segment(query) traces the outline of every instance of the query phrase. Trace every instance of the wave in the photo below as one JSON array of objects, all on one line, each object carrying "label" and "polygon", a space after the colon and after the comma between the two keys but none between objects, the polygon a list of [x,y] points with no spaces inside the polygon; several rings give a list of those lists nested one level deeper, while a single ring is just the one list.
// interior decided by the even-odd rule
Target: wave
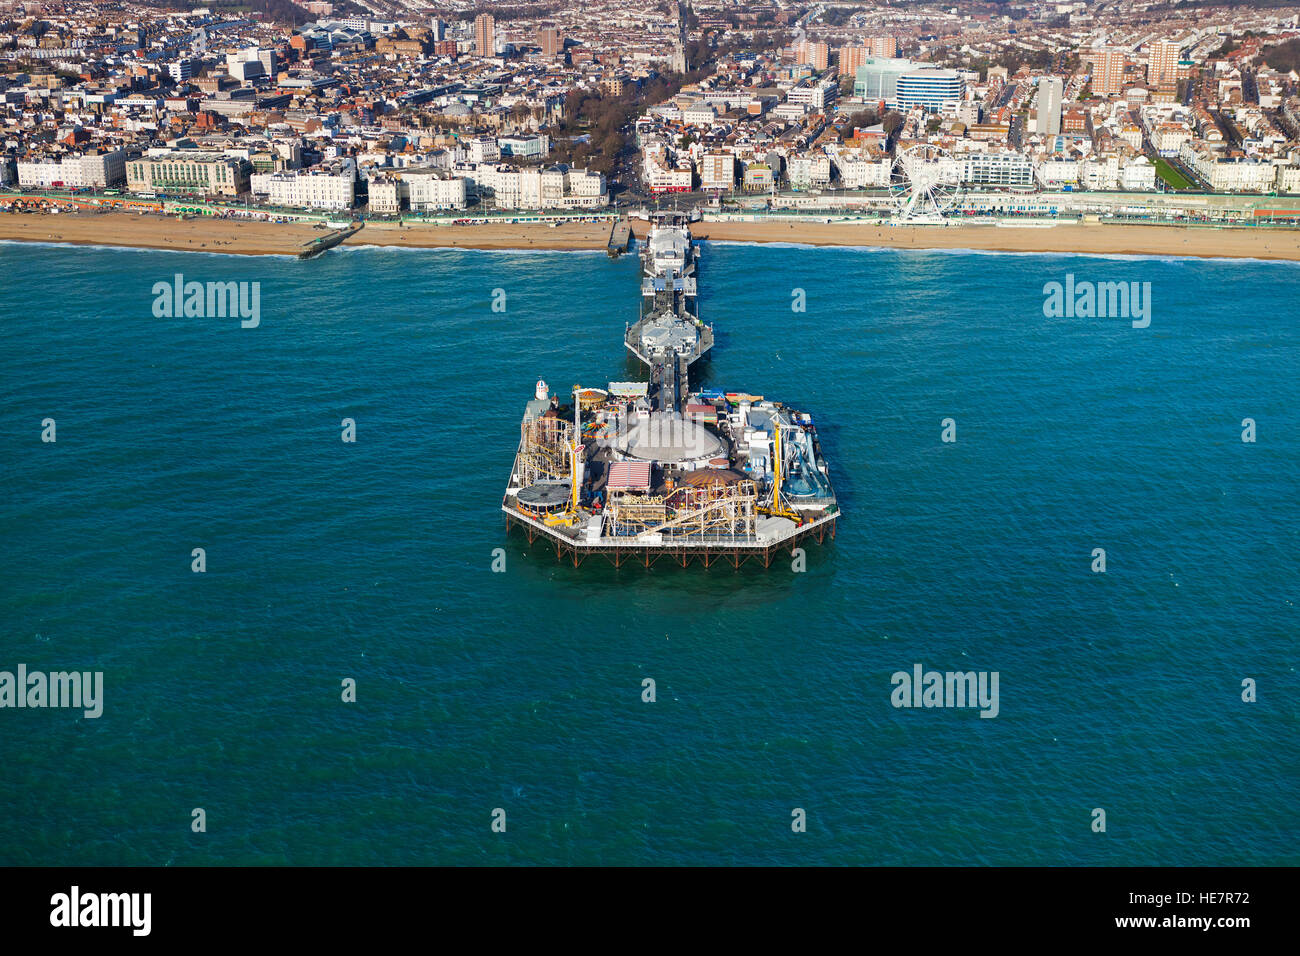
[{"label": "wave", "polygon": [[485,248],[449,245],[441,246],[417,246],[395,245],[379,243],[351,242],[334,248],[328,252],[356,253],[362,251],[386,251],[406,253],[495,253],[516,255],[523,254],[572,254],[608,256],[604,248],[590,249],[563,249],[539,247],[501,247]]},{"label": "wave", "polygon": [[1112,253],[1077,251],[1043,250],[999,250],[964,248],[947,248],[925,249],[900,248],[895,251],[901,252],[1001,256],[1013,256],[1101,259],[1120,261],[1133,261],[1156,260],[1175,262],[1202,263],[1206,262],[1243,263],[1273,265],[1300,265],[1300,261],[1285,259],[1269,259],[1253,257],[1219,256],[1202,256],[1183,254],[1137,253]]}]

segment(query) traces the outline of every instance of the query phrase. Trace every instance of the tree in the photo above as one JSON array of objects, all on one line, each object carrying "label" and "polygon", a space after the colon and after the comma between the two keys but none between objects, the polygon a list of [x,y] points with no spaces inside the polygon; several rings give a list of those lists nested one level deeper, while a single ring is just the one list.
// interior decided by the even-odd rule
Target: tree
[{"label": "tree", "polygon": [[1261,59],[1272,69],[1285,73],[1300,69],[1300,39],[1294,38],[1266,49],[1262,52]]},{"label": "tree", "polygon": [[841,139],[847,139],[851,138],[855,130],[869,127],[881,121],[879,117],[873,110],[860,110],[846,117],[837,127]]}]

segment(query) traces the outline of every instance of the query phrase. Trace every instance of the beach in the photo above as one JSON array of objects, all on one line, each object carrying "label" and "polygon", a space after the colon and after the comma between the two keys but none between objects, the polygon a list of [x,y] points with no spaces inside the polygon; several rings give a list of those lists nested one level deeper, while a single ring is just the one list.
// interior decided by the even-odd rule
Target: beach
[{"label": "beach", "polygon": [[785,242],[814,245],[867,246],[922,249],[963,249],[986,251],[1181,256],[1300,260],[1300,230],[1269,227],[1226,228],[1089,223],[1040,226],[951,225],[947,226],[895,226],[873,223],[762,222],[704,222],[692,224],[692,235],[700,239],[766,243]]},{"label": "beach", "polygon": [[609,240],[611,227],[610,222],[564,222],[552,227],[544,223],[449,225],[406,223],[400,226],[395,223],[370,223],[360,232],[346,241],[350,245],[393,246],[415,248],[459,247],[477,249],[512,249],[531,248],[553,250],[605,249]]},{"label": "beach", "polygon": [[119,246],[142,248],[244,254],[275,254],[296,255],[307,242],[324,234],[324,230],[300,223],[275,223],[266,221],[200,218],[192,219],[123,213],[75,214],[0,213],[0,240]]},{"label": "beach", "polygon": [[[1021,252],[1146,255],[1300,260],[1300,230],[1269,227],[1226,228],[1088,223],[1045,227],[976,225],[894,226],[872,222],[829,223],[802,221],[767,220],[755,222],[697,222],[691,226],[695,238],[739,242]],[[242,254],[298,254],[306,243],[324,234],[324,229],[303,223],[275,223],[255,220],[196,218],[188,220],[122,213],[62,214],[0,214],[0,240],[119,246]],[[372,223],[347,240],[347,245],[419,248],[524,249],[563,250],[604,249],[611,229],[607,222],[565,222],[553,227],[543,223],[449,225]],[[643,239],[647,224],[633,220],[633,234]]]},{"label": "beach", "polygon": [[[251,219],[180,218],[123,213],[73,214],[0,214],[0,240],[115,246],[252,255],[297,255],[308,242],[325,234],[327,230],[305,223],[277,223]],[[542,224],[432,225],[367,222],[366,227],[348,241],[350,245],[394,246],[416,248],[455,247],[482,249],[605,249],[609,236],[609,223],[563,223],[553,228]]]}]

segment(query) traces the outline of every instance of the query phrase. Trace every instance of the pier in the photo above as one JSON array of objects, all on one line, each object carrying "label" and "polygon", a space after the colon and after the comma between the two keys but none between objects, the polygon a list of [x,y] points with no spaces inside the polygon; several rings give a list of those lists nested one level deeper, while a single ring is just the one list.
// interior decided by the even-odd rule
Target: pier
[{"label": "pier", "polygon": [[600,555],[619,568],[627,561],[649,567],[664,557],[680,565],[728,563],[737,568],[752,558],[768,566],[777,552],[834,537],[839,511],[814,419],[809,414],[750,393],[692,387],[691,368],[713,350],[714,333],[699,315],[697,257],[686,215],[664,213],[653,217],[643,248],[639,318],[624,327],[624,348],[646,367],[646,382],[611,382],[604,388],[575,386],[571,395],[552,394],[546,382],[539,380],[520,424],[520,443],[502,504],[508,529],[523,529],[530,542],[545,537],[559,558],[580,566],[587,556]]},{"label": "pier", "polygon": [[631,240],[631,226],[627,219],[621,218],[613,223],[608,244],[608,253],[612,258],[616,258],[628,250]]},{"label": "pier", "polygon": [[356,221],[343,228],[333,230],[304,244],[302,251],[298,255],[297,259],[304,260],[312,258],[341,243],[364,227],[364,222]]}]

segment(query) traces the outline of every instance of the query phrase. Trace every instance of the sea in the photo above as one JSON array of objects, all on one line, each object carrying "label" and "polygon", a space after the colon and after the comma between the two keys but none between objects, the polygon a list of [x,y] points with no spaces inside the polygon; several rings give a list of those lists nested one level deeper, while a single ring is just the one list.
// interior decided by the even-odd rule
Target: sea
[{"label": "sea", "polygon": [[[1300,307],[1300,263],[702,243],[700,310],[717,341],[696,382],[787,402],[814,415],[843,512],[834,539],[764,567],[568,564],[505,525],[500,508],[525,406],[540,378],[555,391],[644,377],[621,344],[638,306],[638,259],[595,252],[336,249],[315,260],[5,243],[0,252],[0,671],[102,673],[101,710],[0,707],[0,865],[1243,865],[1300,863]],[[998,708],[899,706],[899,677],[915,670],[997,675]],[[1050,284],[1138,283],[1149,319],[1052,310]],[[259,315],[178,314],[160,302],[181,281],[249,283]]]}]

